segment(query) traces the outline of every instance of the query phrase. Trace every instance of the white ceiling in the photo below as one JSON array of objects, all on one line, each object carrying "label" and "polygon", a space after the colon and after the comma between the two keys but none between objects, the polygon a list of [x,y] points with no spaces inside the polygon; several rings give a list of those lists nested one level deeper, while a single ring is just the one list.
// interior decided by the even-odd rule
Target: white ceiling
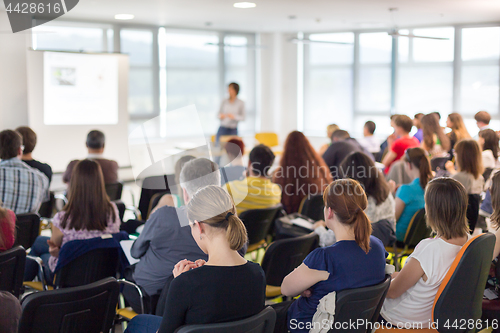
[{"label": "white ceiling", "polygon": [[[500,0],[245,0],[255,2],[258,7],[249,9],[240,9],[232,7],[234,2],[243,0],[80,0],[77,6],[64,17],[96,21],[115,22],[113,15],[123,13],[135,14],[135,19],[126,23],[174,26],[196,28],[206,28],[209,21],[210,29],[225,30],[271,32],[278,31],[298,31],[311,32],[316,31],[387,28],[393,27],[388,9],[392,7],[400,8],[394,16],[396,24],[401,27],[487,22],[500,22]],[[293,15],[296,19],[288,19]]]}]

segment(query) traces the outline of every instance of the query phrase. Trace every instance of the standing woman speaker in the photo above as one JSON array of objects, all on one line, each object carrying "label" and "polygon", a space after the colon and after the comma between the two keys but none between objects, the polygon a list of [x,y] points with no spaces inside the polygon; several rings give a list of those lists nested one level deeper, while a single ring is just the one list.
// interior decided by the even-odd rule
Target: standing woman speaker
[{"label": "standing woman speaker", "polygon": [[239,85],[233,82],[228,85],[229,98],[224,100],[221,105],[218,115],[218,117],[221,121],[221,123],[216,136],[216,144],[219,144],[220,136],[227,135],[238,135],[237,127],[239,121],[243,121],[245,118],[245,109],[244,102],[237,97],[239,90]]}]

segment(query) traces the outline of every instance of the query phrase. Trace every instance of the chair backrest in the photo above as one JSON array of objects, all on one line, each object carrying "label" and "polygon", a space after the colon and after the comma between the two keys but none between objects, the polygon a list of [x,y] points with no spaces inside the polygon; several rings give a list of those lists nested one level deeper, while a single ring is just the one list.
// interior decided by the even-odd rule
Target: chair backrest
[{"label": "chair backrest", "polygon": [[120,220],[123,224],[123,220],[126,209],[126,205],[125,204],[122,200],[115,200],[117,201],[113,201],[117,207],[119,214]]},{"label": "chair backrest", "polygon": [[279,204],[272,207],[261,209],[248,210],[243,212],[239,215],[247,230],[248,236],[248,240],[250,245],[255,244],[266,238],[267,235],[277,215],[282,209],[282,205]]},{"label": "chair backrest", "polygon": [[489,180],[490,177],[494,169],[495,168],[485,168],[483,173],[483,177],[485,181]]},{"label": "chair backrest", "polygon": [[170,186],[175,183],[175,175],[162,175],[158,176],[153,176],[147,177],[143,180],[140,198],[138,208],[144,220],[147,216],[149,206],[152,196],[157,193],[171,193]]},{"label": "chair backrest", "polygon": [[481,197],[479,194],[469,194],[468,197],[468,204],[466,214],[469,225],[471,231],[471,235],[473,233],[478,220]]},{"label": "chair backrest", "polygon": [[151,213],[151,212],[156,206],[159,202],[163,195],[172,193],[170,192],[172,191],[164,191],[156,193],[151,197],[148,207],[148,210],[146,218],[149,218],[149,216]]},{"label": "chair backrest", "polygon": [[22,245],[25,249],[29,249],[33,244],[40,233],[40,216],[37,214],[30,213],[28,214],[20,214],[16,215],[16,232],[15,245]]},{"label": "chair backrest", "polygon": [[117,273],[119,265],[119,248],[99,248],[90,251],[76,258],[56,272],[55,277],[55,283],[56,287],[60,288],[75,287],[84,285],[98,281],[107,277],[115,277]]},{"label": "chair backrest", "polygon": [[422,240],[429,237],[432,231],[426,224],[426,220],[425,209],[421,209],[415,213],[410,222],[407,229],[404,240],[404,244],[409,246],[414,247]]},{"label": "chair backrest", "polygon": [[267,146],[270,147],[278,146],[279,144],[278,136],[276,133],[270,132],[260,132],[262,133],[257,133],[255,134],[255,138],[259,143]]},{"label": "chair backrest", "polygon": [[313,195],[311,196],[306,196],[301,203],[299,210],[299,213],[308,217],[316,221],[320,220],[324,220],[324,204],[322,195]]},{"label": "chair backrest", "polygon": [[49,193],[49,201],[45,202],[42,203],[39,209],[38,214],[42,217],[48,218],[52,218],[54,210],[55,204],[55,193],[51,190]]},{"label": "chair backrest", "polygon": [[[353,332],[366,333],[369,327],[368,322],[375,323],[378,319],[382,305],[390,285],[391,279],[391,275],[386,275],[384,281],[376,285],[367,287],[344,290],[336,293],[335,321],[340,329],[333,328],[329,330],[330,333],[337,332]],[[359,319],[363,321],[363,325],[356,325],[352,330],[351,325],[343,323],[357,323]]]},{"label": "chair backrest", "polygon": [[18,333],[42,332],[47,333],[94,333],[109,332],[112,327],[119,295],[119,284],[114,278],[107,278],[88,285],[78,287],[33,293],[25,297],[22,302],[23,311],[20,320]]},{"label": "chair backrest", "polygon": [[297,267],[301,264],[308,254],[313,250],[318,247],[319,241],[319,237],[313,232],[310,234],[294,238],[278,240],[270,244],[270,245],[266,250],[262,263],[262,267],[266,276],[266,284],[274,286],[280,286],[284,278]]},{"label": "chair backrest", "polygon": [[180,328],[175,331],[177,333],[232,333],[236,332],[241,333],[273,333],[276,319],[276,313],[272,307],[268,306],[261,312],[251,317],[241,320],[232,322],[200,325],[188,325]]},{"label": "chair backrest", "polygon": [[120,200],[122,195],[123,187],[123,183],[121,182],[117,182],[115,183],[111,183],[105,184],[105,186],[106,192],[110,200],[111,201]]},{"label": "chair backrest", "polygon": [[486,282],[491,265],[493,251],[496,239],[494,234],[489,233],[479,235],[472,238],[465,244],[459,252],[442,282],[435,299],[433,310],[433,322],[439,322],[439,332],[468,332],[467,327],[461,330],[452,325],[448,327],[444,327],[443,323],[449,322],[450,323],[475,322],[481,318],[483,293],[485,288]]},{"label": "chair backrest", "polygon": [[437,171],[439,167],[439,170],[446,170],[445,167],[446,162],[450,160],[450,157],[448,156],[444,157],[436,157],[431,159],[430,162],[432,171]]},{"label": "chair backrest", "polygon": [[11,293],[18,298],[23,284],[23,279],[26,257],[26,250],[21,246],[16,246],[8,250],[0,253],[0,291],[6,291]]}]

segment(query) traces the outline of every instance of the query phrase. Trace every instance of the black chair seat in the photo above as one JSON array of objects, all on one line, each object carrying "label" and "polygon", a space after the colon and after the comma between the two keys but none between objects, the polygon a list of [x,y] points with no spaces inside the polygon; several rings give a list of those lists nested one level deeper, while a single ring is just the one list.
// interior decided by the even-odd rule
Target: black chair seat
[{"label": "black chair seat", "polygon": [[0,253],[0,290],[12,293],[15,297],[19,297],[23,283],[24,271],[25,269],[26,253],[25,249],[21,246],[16,246],[11,249]]}]

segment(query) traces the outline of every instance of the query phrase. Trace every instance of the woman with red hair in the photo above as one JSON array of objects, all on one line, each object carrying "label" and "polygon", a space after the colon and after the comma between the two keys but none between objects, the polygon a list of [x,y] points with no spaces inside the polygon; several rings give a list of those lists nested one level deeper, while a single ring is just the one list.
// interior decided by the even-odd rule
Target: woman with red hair
[{"label": "woman with red hair", "polygon": [[323,160],[313,148],[304,134],[298,131],[293,131],[288,136],[285,142],[284,149],[279,166],[273,174],[273,182],[281,186],[282,190],[282,203],[285,209],[288,214],[293,213],[298,211],[300,204],[304,197],[311,195],[317,195],[322,194],[324,190],[332,180],[329,168]]}]

